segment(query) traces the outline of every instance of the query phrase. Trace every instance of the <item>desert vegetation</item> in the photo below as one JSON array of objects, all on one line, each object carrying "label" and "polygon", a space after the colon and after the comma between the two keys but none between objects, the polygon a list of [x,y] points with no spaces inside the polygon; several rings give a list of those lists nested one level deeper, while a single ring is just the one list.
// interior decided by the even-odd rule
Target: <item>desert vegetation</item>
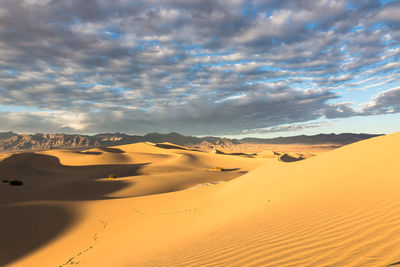
[{"label": "desert vegetation", "polygon": [[15,180],[17,179],[13,180],[4,179],[3,178],[2,183],[8,183],[9,185],[16,186],[21,186],[23,185],[23,181],[21,180]]},{"label": "desert vegetation", "polygon": [[22,186],[23,185],[23,181],[21,180],[12,180],[8,183],[11,185],[16,186]]}]

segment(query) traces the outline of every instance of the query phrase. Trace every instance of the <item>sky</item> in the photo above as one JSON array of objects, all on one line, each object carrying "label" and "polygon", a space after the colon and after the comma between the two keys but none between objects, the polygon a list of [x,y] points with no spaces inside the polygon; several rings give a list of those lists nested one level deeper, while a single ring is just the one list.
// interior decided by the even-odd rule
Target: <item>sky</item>
[{"label": "sky", "polygon": [[392,0],[291,0],[149,0],[143,1],[111,0],[0,0],[0,131],[12,131],[22,133],[87,133],[122,132],[132,134],[155,132],[167,133],[173,131],[189,135],[242,137],[246,136],[267,137],[325,133],[392,133],[400,130],[400,1]]}]

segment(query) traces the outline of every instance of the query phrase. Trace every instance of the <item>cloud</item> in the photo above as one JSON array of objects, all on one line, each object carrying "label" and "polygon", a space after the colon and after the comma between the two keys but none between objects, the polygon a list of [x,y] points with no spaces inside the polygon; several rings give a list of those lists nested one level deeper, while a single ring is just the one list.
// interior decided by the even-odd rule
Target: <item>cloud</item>
[{"label": "cloud", "polygon": [[1,121],[0,131],[12,131],[22,133],[36,133],[40,132],[49,133],[57,132],[70,133],[76,132],[76,129],[70,127],[56,121],[54,121],[54,117],[47,119],[46,116],[42,116],[38,114],[32,114],[24,112],[0,112],[0,123]]},{"label": "cloud", "polygon": [[[244,0],[218,1],[149,0],[137,1],[115,0],[62,1],[36,0],[23,1],[3,0],[0,9],[0,23],[7,26],[0,28],[0,105],[29,107],[42,110],[32,115],[22,112],[4,113],[0,118],[3,127],[23,131],[59,131],[70,130],[80,132],[122,131],[132,133],[142,133],[152,131],[179,131],[190,134],[222,134],[239,133],[243,130],[276,127],[292,123],[301,123],[324,117],[329,119],[381,113],[400,112],[386,97],[388,84],[395,87],[398,73],[400,30],[395,12],[400,6],[397,1],[383,5],[375,1],[326,0],[322,1],[248,1]],[[347,103],[346,92],[361,88],[370,93],[371,103]],[[15,125],[4,114],[11,114],[20,121]],[[364,105],[361,111],[353,105]]]},{"label": "cloud", "polygon": [[325,122],[319,122],[317,123],[308,123],[300,124],[282,125],[265,128],[260,128],[248,130],[243,130],[242,133],[245,134],[262,134],[273,133],[286,132],[303,130],[312,128],[316,128],[327,125],[327,123]]},{"label": "cloud", "polygon": [[395,87],[397,88],[392,88],[385,91],[379,92],[373,99],[370,103],[365,104],[362,110],[363,113],[368,115],[373,114],[373,115],[380,114],[385,114],[396,113],[400,112],[400,87]]}]

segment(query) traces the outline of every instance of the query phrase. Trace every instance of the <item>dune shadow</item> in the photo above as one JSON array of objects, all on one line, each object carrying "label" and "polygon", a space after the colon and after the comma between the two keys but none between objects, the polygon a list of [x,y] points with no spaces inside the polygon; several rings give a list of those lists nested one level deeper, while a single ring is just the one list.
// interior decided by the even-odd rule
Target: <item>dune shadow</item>
[{"label": "dune shadow", "polygon": [[231,171],[236,171],[241,169],[239,168],[232,168],[226,169],[228,168],[222,168],[223,173],[224,172]]},{"label": "dune shadow", "polygon": [[27,253],[39,248],[56,237],[68,228],[76,219],[76,214],[73,212],[64,208],[50,205],[27,205],[21,206],[0,206],[0,212],[1,216],[0,223],[0,266],[5,266],[27,254]]},{"label": "dune shadow", "polygon": [[240,170],[242,168],[231,168],[227,169],[229,168],[213,167],[215,168],[211,168],[207,169],[207,171],[222,172],[231,172]]},{"label": "dune shadow", "polygon": [[117,177],[136,176],[141,174],[140,170],[149,163],[137,164],[121,164],[101,165],[79,166],[70,166],[62,165],[57,157],[46,155],[31,153],[22,153],[13,155],[0,162],[0,179],[5,179],[12,180],[17,179],[23,181],[24,185],[15,190],[10,186],[0,188],[6,194],[0,194],[0,204],[6,204],[26,201],[49,200],[64,200],[68,201],[91,200],[107,199],[106,195],[123,188],[128,184],[118,179],[101,179],[109,177],[110,173]]},{"label": "dune shadow", "polygon": [[160,148],[169,149],[176,149],[187,150],[189,149],[180,146],[169,144],[156,144],[155,146]]},{"label": "dune shadow", "polygon": [[255,158],[253,157],[258,155],[255,153],[250,153],[252,154],[248,153],[236,152],[231,153],[227,152],[224,152],[220,150],[215,149],[214,153],[216,154],[227,155],[238,156],[242,156],[250,158]]},{"label": "dune shadow", "polygon": [[285,162],[294,162],[302,160],[304,160],[304,158],[302,157],[297,157],[299,158],[291,156],[290,155],[285,153],[286,154],[281,155],[279,158],[280,161]]},{"label": "dune shadow", "polygon": [[[37,201],[78,201],[110,199],[107,195],[126,187],[128,183],[118,177],[139,175],[142,167],[147,164],[127,164],[80,166],[70,166],[62,165],[57,157],[33,153],[21,153],[12,155],[0,162],[0,180],[5,179],[11,180],[16,179],[23,181],[23,186],[11,186],[7,183],[0,183],[0,266],[4,266],[43,246],[61,234],[75,223],[77,215],[72,209],[68,209],[57,203],[41,205],[35,204],[28,204]],[[118,178],[114,179],[106,178],[112,173]]]},{"label": "dune shadow", "polygon": [[99,149],[106,152],[113,153],[126,153],[126,152],[122,150],[117,148],[105,147],[100,147],[97,149]]},{"label": "dune shadow", "polygon": [[75,151],[77,152],[73,152],[77,154],[90,155],[99,155],[103,154],[102,152],[90,151]]}]

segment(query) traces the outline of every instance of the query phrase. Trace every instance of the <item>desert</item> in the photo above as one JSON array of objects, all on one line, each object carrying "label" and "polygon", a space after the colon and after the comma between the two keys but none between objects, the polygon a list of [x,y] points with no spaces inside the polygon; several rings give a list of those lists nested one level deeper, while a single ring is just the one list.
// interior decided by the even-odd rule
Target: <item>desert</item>
[{"label": "desert", "polygon": [[[281,161],[278,152],[269,153],[272,157],[217,154],[210,152],[197,151],[168,143],[159,144],[143,143],[105,148],[96,148],[82,151],[58,150],[3,155],[0,168],[3,177],[17,177],[23,180],[23,186],[13,186],[1,183],[1,265],[10,266],[222,266],[346,266],[388,266],[400,261],[397,249],[399,240],[398,191],[400,187],[396,157],[400,137],[398,133],[361,141],[294,162]],[[108,178],[112,172],[115,177]]]},{"label": "desert", "polygon": [[115,267],[170,266],[339,267],[400,267],[400,0],[134,0],[0,0],[0,267]]}]

